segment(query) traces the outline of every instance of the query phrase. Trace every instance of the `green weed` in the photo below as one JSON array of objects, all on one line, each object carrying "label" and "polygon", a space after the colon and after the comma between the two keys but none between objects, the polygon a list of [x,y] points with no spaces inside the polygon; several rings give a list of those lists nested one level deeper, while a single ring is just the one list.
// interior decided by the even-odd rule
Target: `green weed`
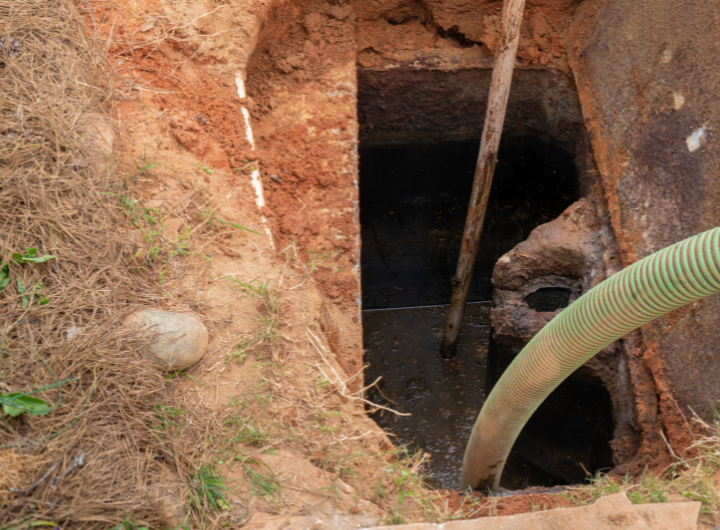
[{"label": "green weed", "polygon": [[[243,467],[244,474],[250,480],[250,494],[260,493],[265,498],[272,503],[277,503],[281,500],[280,496],[282,490],[281,485],[268,466],[262,462],[257,460],[245,460]],[[266,474],[260,470],[266,471]]]},{"label": "green weed", "polygon": [[228,356],[226,360],[226,365],[233,358],[240,364],[244,363],[248,354],[256,344],[255,342],[248,337],[241,337],[238,342],[230,352],[228,352]]},{"label": "green weed", "polygon": [[213,257],[203,251],[200,251],[195,254],[198,255],[206,261],[206,262],[211,263],[213,262]]},{"label": "green weed", "polygon": [[218,513],[229,508],[229,504],[226,498],[227,487],[224,482],[222,477],[218,474],[217,469],[211,464],[203,464],[196,474],[190,475],[189,480],[192,489],[189,501],[190,506],[196,506],[202,513],[206,508]]},{"label": "green weed", "polygon": [[241,281],[234,278],[228,277],[224,278],[240,286],[242,290],[249,294],[254,294],[261,298],[269,298],[270,296],[269,287],[267,283],[260,282],[259,280],[255,279],[247,283]]},{"label": "green weed", "polygon": [[56,258],[52,255],[44,255],[38,256],[38,249],[34,247],[30,247],[26,249],[26,254],[14,253],[12,255],[12,259],[19,263],[43,263]]},{"label": "green weed", "polygon": [[229,441],[234,443],[239,442],[248,445],[261,445],[267,443],[270,436],[251,419],[245,420],[235,417],[231,422],[239,425],[239,428],[233,437]]},{"label": "green weed", "polygon": [[160,404],[156,404],[154,408],[155,414],[150,426],[151,430],[157,434],[159,438],[163,438],[165,434],[168,434],[171,429],[176,431],[176,434],[183,425],[175,420],[180,417],[189,414],[185,409],[180,409]]},{"label": "green weed", "polygon": [[42,281],[35,285],[25,286],[21,279],[16,279],[18,295],[19,293],[21,296],[21,305],[23,309],[27,308],[36,297],[38,305],[46,305],[50,300],[41,295]]},{"label": "green weed", "polygon": [[28,528],[43,527],[51,527],[58,528],[58,526],[55,522],[40,520],[35,520],[21,523],[21,526],[12,526],[2,527],[0,530],[27,530]]},{"label": "green weed", "polygon": [[[423,511],[428,519],[434,517],[433,510],[437,511],[430,497],[431,493],[427,489],[423,480],[423,475],[428,456],[421,451],[410,453],[406,447],[399,447],[388,452],[387,455],[396,455],[396,460],[385,468],[385,473],[380,478],[375,488],[375,499],[393,502],[389,507],[391,514],[387,522],[394,521],[390,524],[401,524],[403,520],[403,514],[407,511],[406,501],[411,498]],[[393,487],[388,490],[383,486],[389,476]],[[395,494],[390,496],[390,492]]]},{"label": "green weed", "polygon": [[206,223],[209,227],[214,228],[215,224],[218,219],[217,219],[215,210],[213,209],[206,208],[197,213],[197,221],[200,223]]},{"label": "green weed", "polygon": [[648,473],[646,469],[636,488],[628,491],[627,496],[633,504],[658,503],[662,503],[669,502],[666,495],[668,492],[667,483],[656,476]]},{"label": "green weed", "polygon": [[295,238],[290,245],[289,245],[281,252],[284,252],[286,256],[286,260],[290,260],[295,266],[299,260],[297,253],[297,238]]},{"label": "green weed", "polygon": [[396,510],[393,510],[393,512],[391,515],[384,518],[384,522],[389,525],[400,525],[405,523],[403,516]]},{"label": "green weed", "polygon": [[[192,229],[186,226],[179,235],[173,239],[167,240],[164,235],[166,227],[162,213],[156,208],[142,206],[124,191],[120,193],[106,193],[118,198],[120,207],[133,228],[140,230],[142,238],[146,245],[146,250],[138,253],[135,257],[140,258],[144,257],[152,261],[158,261],[164,265],[176,257],[190,254],[190,236]],[[163,266],[158,275],[158,280],[161,285],[165,283],[166,270]]]},{"label": "green weed", "polygon": [[[260,316],[261,324],[256,331],[254,339],[255,343],[253,347],[265,344],[272,346],[279,337],[279,329],[280,323],[279,310],[280,296],[274,293],[268,284],[255,279],[247,283],[230,277],[224,277],[236,285],[248,296],[252,296],[261,301],[265,308],[266,314]],[[247,353],[251,348],[246,346],[242,353]],[[240,342],[248,341],[247,337]]]},{"label": "green weed", "polygon": [[330,381],[326,379],[326,378],[322,376],[318,376],[316,380],[316,385],[318,392],[320,392],[328,388],[330,384]]},{"label": "green weed", "polygon": [[0,403],[5,414],[11,417],[16,417],[23,413],[39,416],[48,414],[54,410],[59,406],[62,399],[62,391],[60,388],[58,404],[51,407],[47,402],[31,395],[39,392],[62,386],[67,383],[78,379],[78,377],[74,377],[27,392],[0,393]]},{"label": "green weed", "polygon": [[697,439],[693,447],[697,451],[696,456],[688,460],[680,459],[661,475],[654,474],[646,469],[641,476],[635,477],[628,475],[621,479],[612,478],[602,474],[591,480],[589,485],[578,488],[575,493],[569,492],[565,495],[578,504],[592,502],[601,496],[624,491],[633,504],[669,502],[669,493],[678,494],[688,500],[698,501],[702,503],[701,514],[717,513],[720,509],[720,499],[715,488],[713,476],[720,468],[720,425],[716,423],[711,427],[696,419],[710,434]]},{"label": "green weed", "polygon": [[[11,263],[14,267],[25,264],[40,264],[56,258],[52,255],[38,255],[38,249],[34,247],[29,247],[24,254],[20,253],[13,253],[11,262],[6,263],[0,262],[0,293],[11,283]],[[37,305],[43,305],[49,303],[49,299],[43,296],[41,292],[43,285],[41,281],[34,285],[25,285],[21,279],[16,278],[15,284],[17,288],[17,292],[21,295],[21,305],[23,309],[29,307],[34,300],[37,299]]]},{"label": "green weed", "polygon": [[257,336],[260,341],[274,342],[278,337],[279,320],[276,314],[272,313],[268,315],[260,317],[262,325],[258,331]]},{"label": "green weed", "polygon": [[178,237],[170,242],[166,248],[168,258],[172,258],[189,254],[189,237],[192,231],[191,227],[185,227],[178,236]]},{"label": "green weed", "polygon": [[251,173],[257,169],[258,162],[257,160],[251,161],[246,160],[248,159],[244,159],[245,165],[241,167],[237,167],[233,169],[233,171],[238,172],[244,172],[247,168]]},{"label": "green weed", "polygon": [[215,218],[216,221],[226,225],[231,226],[238,229],[250,232],[254,234],[259,235],[264,237],[264,235],[258,232],[241,225],[227,221],[217,218]]},{"label": "green weed", "polygon": [[153,227],[159,223],[153,214],[157,215],[160,212],[155,208],[147,208],[143,207],[124,190],[124,186],[121,184],[122,193],[106,192],[102,192],[102,194],[118,197],[119,201],[119,207],[130,222],[131,226],[142,231]]},{"label": "green weed", "polygon": [[8,394],[0,393],[0,401],[4,413],[11,417],[16,417],[24,412],[33,415],[43,415],[47,414],[53,410],[44,400],[20,393],[10,393]]},{"label": "green weed", "polygon": [[216,223],[218,223],[235,228],[239,230],[246,231],[264,237],[264,235],[258,232],[239,224],[221,219],[217,215],[216,209],[207,207],[197,214],[197,220],[202,223],[206,223],[209,227],[214,228]]},{"label": "green weed", "polygon": [[126,515],[121,523],[107,530],[149,530],[149,526],[139,526],[135,520],[134,516],[130,516]]},{"label": "green weed", "polygon": [[[333,259],[340,254],[340,250],[334,251],[311,251],[308,266],[311,274],[316,272],[319,267],[329,268],[333,272],[342,272],[342,268],[337,267],[337,262]],[[326,262],[332,262],[332,265],[327,265]]]},{"label": "green weed", "polygon": [[137,161],[134,161],[136,171],[135,175],[141,174],[155,167],[160,165],[160,163],[152,163],[148,162],[146,154],[146,149],[144,149],[143,156],[142,165],[138,164]]},{"label": "green weed", "polygon": [[0,292],[2,292],[6,286],[10,283],[10,278],[9,265],[8,263],[2,264],[0,261]]},{"label": "green weed", "polygon": [[196,162],[195,167],[209,175],[213,175],[213,171],[209,168],[205,166],[203,166],[199,163],[197,163]]}]

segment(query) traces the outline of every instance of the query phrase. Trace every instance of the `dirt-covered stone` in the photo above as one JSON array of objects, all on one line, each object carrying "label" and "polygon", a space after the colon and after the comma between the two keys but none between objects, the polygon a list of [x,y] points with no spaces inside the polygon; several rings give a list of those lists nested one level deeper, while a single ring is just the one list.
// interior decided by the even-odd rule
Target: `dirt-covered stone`
[{"label": "dirt-covered stone", "polygon": [[154,339],[148,347],[148,353],[158,367],[164,370],[179,370],[190,366],[198,362],[206,352],[208,345],[208,332],[205,326],[196,318],[187,314],[151,309],[147,309],[131,314],[124,323],[147,330],[155,335]]}]

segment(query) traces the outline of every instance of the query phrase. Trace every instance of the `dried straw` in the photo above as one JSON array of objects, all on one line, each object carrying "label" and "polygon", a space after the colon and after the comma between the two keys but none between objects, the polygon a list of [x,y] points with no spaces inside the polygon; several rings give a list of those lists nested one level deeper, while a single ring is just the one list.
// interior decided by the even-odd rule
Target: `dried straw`
[{"label": "dried straw", "polygon": [[[161,515],[148,498],[146,486],[157,471],[157,438],[149,427],[155,414],[153,407],[166,395],[168,382],[141,355],[140,346],[119,323],[129,311],[155,297],[157,291],[127,269],[117,210],[112,207],[114,187],[110,161],[98,156],[98,124],[109,123],[102,113],[112,93],[101,71],[102,60],[82,31],[83,21],[69,0],[0,0],[0,263],[9,265],[11,281],[0,294],[0,393],[25,392],[71,380],[34,395],[57,407],[45,416],[21,415],[15,419],[0,413],[0,467],[7,480],[0,480],[0,528],[25,528],[30,521],[49,521],[63,528],[109,528],[131,514],[139,523],[160,524]],[[45,263],[18,263],[10,256],[29,247],[38,247],[38,254],[57,257]],[[50,302],[40,306],[41,298]]]}]

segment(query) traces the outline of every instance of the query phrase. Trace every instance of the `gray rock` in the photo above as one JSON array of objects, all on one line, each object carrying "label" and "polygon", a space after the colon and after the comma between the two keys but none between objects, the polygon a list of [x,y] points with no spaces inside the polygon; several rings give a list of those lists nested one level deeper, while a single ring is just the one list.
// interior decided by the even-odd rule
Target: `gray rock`
[{"label": "gray rock", "polygon": [[194,317],[185,314],[153,309],[145,309],[130,315],[125,321],[126,325],[140,328],[151,332],[156,336],[148,349],[157,368],[168,371],[181,369],[193,365],[202,358],[208,347],[208,331],[201,321]]}]

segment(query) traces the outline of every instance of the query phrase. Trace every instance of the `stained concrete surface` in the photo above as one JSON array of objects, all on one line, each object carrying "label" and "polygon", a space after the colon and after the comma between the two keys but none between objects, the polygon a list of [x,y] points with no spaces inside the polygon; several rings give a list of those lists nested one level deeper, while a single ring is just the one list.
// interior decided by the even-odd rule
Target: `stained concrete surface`
[{"label": "stained concrete surface", "polygon": [[[720,128],[720,108],[716,103],[720,87],[720,2],[715,0],[704,2],[668,0],[589,0],[581,5],[571,29],[570,60],[576,78],[591,143],[600,172],[623,262],[627,265],[666,246],[720,224],[720,139],[714,132]],[[688,438],[677,410],[690,417],[693,410],[708,421],[720,395],[720,298],[712,297],[678,310],[642,328],[642,343],[637,353],[644,356],[656,382],[662,416],[672,444]]]}]

